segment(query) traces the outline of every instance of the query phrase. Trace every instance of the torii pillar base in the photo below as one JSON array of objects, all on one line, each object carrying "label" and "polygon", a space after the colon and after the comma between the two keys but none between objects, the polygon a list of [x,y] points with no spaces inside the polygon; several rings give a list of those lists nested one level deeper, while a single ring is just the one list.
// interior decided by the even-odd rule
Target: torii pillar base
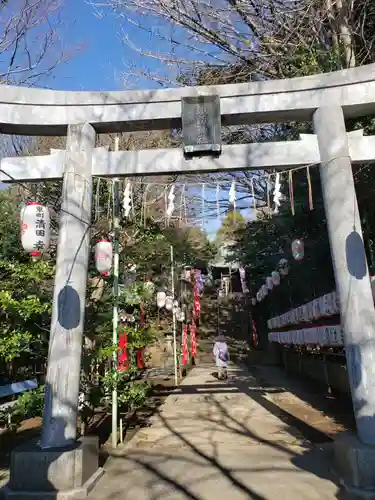
[{"label": "torii pillar base", "polygon": [[35,441],[23,445],[13,451],[11,459],[11,472],[9,484],[4,487],[4,499],[21,500],[37,499],[42,500],[69,500],[86,498],[104,472],[98,465],[99,449],[98,437],[90,436],[79,439],[74,446],[64,449],[41,449]]},{"label": "torii pillar base", "polygon": [[341,485],[345,491],[344,500],[375,500],[375,446],[366,445],[359,441],[355,434],[343,433],[336,438],[334,442],[334,463],[335,473],[339,476]]}]

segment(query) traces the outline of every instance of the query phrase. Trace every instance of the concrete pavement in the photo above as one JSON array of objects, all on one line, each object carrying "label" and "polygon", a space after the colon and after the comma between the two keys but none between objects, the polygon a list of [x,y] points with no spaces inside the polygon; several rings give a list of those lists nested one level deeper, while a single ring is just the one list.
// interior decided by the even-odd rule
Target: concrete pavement
[{"label": "concrete pavement", "polygon": [[219,499],[238,500],[250,499],[261,500],[333,500],[339,498],[337,486],[333,483],[329,470],[329,446],[317,447],[305,441],[299,432],[282,421],[262,406],[262,399],[267,397],[266,393],[244,369],[234,367],[230,369],[228,382],[219,381],[212,376],[213,368],[208,366],[195,367],[181,384],[151,419],[149,427],[139,432],[132,440],[107,462],[106,473],[90,496],[90,500],[183,500],[215,500]]}]

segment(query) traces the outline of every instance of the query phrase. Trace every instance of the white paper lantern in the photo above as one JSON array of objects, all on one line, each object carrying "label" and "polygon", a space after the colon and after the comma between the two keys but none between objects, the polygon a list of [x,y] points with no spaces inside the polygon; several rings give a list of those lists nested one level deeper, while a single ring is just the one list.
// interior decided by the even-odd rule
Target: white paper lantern
[{"label": "white paper lantern", "polygon": [[314,299],[312,302],[312,319],[319,319],[321,316],[319,305],[319,299]]},{"label": "white paper lantern", "polygon": [[182,323],[185,319],[185,315],[184,311],[179,308],[178,308],[176,312],[176,317],[177,321],[181,322]]},{"label": "white paper lantern", "polygon": [[111,242],[107,240],[102,240],[97,242],[95,246],[95,260],[96,268],[102,276],[108,276],[110,271],[112,267],[113,255],[113,247]]},{"label": "white paper lantern", "polygon": [[50,242],[50,216],[48,208],[37,202],[33,202],[22,208],[20,216],[21,228],[21,240],[23,248],[33,257],[39,257],[42,253],[44,251],[48,249]]},{"label": "white paper lantern", "polygon": [[272,290],[274,285],[273,282],[272,277],[267,277],[266,280],[266,285],[268,289],[268,290]]},{"label": "white paper lantern", "polygon": [[179,309],[179,304],[177,300],[174,300],[173,303],[173,313],[176,314],[177,314],[177,312],[180,308]]},{"label": "white paper lantern", "polygon": [[278,286],[280,283],[280,273],[277,271],[273,271],[271,275],[273,283],[274,286]]},{"label": "white paper lantern", "polygon": [[165,302],[165,307],[167,311],[172,311],[173,307],[173,297],[167,296]]},{"label": "white paper lantern", "polygon": [[257,302],[257,300],[254,296],[251,300],[252,305],[255,306]]},{"label": "white paper lantern", "polygon": [[279,271],[282,276],[284,276],[288,275],[289,271],[289,268],[287,259],[284,258],[279,261]]},{"label": "white paper lantern", "polygon": [[303,260],[304,256],[304,243],[302,239],[297,239],[292,242],[291,246],[293,257],[296,261],[300,261]]},{"label": "white paper lantern", "polygon": [[158,291],[156,296],[157,306],[160,310],[161,309],[164,307],[165,307],[166,301],[166,293],[162,291]]}]

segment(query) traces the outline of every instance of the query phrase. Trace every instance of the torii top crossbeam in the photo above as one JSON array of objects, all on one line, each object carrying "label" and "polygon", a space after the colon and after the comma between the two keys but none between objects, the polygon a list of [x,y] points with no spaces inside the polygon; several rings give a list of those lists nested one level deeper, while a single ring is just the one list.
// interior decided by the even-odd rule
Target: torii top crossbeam
[{"label": "torii top crossbeam", "polygon": [[61,91],[5,86],[1,85],[0,118],[0,132],[33,135],[66,135],[67,125],[87,122],[93,126],[97,133],[122,132],[165,129],[181,126],[181,97],[216,94],[220,97],[222,121],[222,125],[234,125],[264,122],[295,121],[310,120],[315,110],[326,105],[338,104],[343,108],[345,117],[354,117],[375,114],[375,64],[365,66],[324,74],[291,79],[200,87],[186,87],[177,89],[107,92]]}]

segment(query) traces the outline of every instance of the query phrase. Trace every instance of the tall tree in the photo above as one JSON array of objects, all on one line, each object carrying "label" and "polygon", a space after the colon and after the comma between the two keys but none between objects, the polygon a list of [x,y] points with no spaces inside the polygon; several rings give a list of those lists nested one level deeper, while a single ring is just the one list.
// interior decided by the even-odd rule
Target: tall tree
[{"label": "tall tree", "polygon": [[67,55],[64,51],[64,44],[61,37],[65,28],[61,15],[61,0],[14,0],[2,2],[0,12],[0,78],[3,83],[12,84],[33,85],[46,79],[60,63],[66,61]]},{"label": "tall tree", "polygon": [[[223,66],[233,68],[228,83],[258,79],[295,76],[295,71],[314,73],[322,69],[326,71],[363,64],[374,60],[373,41],[374,9],[367,0],[353,2],[349,0],[326,1],[294,0],[206,0],[177,0],[173,2],[158,0],[108,0],[107,4],[120,19],[123,26],[123,34],[128,32],[127,26],[137,26],[141,31],[149,34],[151,42],[148,46],[137,46],[128,34],[123,39],[134,50],[143,55],[158,59],[164,64],[158,70],[162,82],[173,79],[176,74],[176,65],[182,74],[189,70],[194,77],[199,76],[200,69],[208,65],[212,68],[211,80],[215,80],[217,69]],[[147,70],[138,68],[141,75],[155,79]],[[101,8],[104,4],[91,0]],[[324,57],[328,50],[332,57]],[[154,46],[161,47],[158,53]]]},{"label": "tall tree", "polygon": [[217,239],[218,245],[222,244],[235,242],[239,237],[241,233],[246,227],[246,222],[244,218],[241,213],[231,208],[227,213],[217,233]]}]

